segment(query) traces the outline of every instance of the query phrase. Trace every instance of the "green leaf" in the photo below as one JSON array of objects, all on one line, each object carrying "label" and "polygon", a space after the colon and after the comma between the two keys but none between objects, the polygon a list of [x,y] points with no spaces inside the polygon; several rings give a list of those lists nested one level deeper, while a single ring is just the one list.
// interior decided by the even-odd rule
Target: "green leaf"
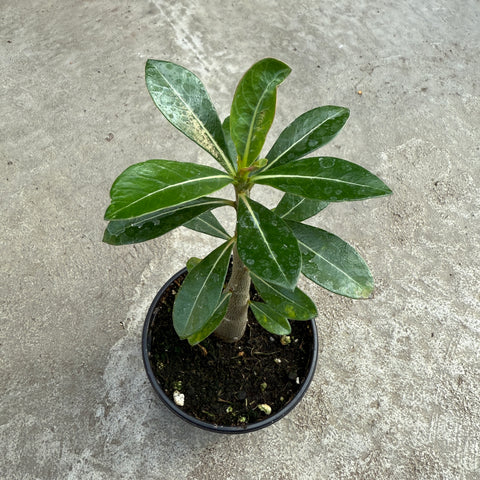
[{"label": "green leaf", "polygon": [[278,335],[287,335],[291,333],[291,327],[289,321],[273,308],[264,303],[256,302],[251,302],[250,307],[255,317],[260,325],[269,332]]},{"label": "green leaf", "polygon": [[270,284],[250,271],[250,276],[257,291],[264,301],[271,307],[275,309],[278,313],[287,318],[294,320],[308,320],[314,318],[317,314],[317,310],[312,300],[303,292],[297,286],[293,291],[277,286]]},{"label": "green leaf", "polygon": [[222,122],[222,127],[224,135],[228,154],[232,164],[235,169],[237,168],[237,154],[235,146],[231,137],[230,128],[230,116],[225,118],[223,124]]},{"label": "green leaf", "polygon": [[297,195],[286,193],[280,201],[274,211],[277,215],[284,219],[299,221],[305,220],[315,215],[327,207],[329,203],[324,201],[309,199]]},{"label": "green leaf", "polygon": [[373,278],[365,262],[355,249],[338,237],[321,229],[295,222],[287,222],[298,240],[303,256],[302,273],[308,278],[328,290],[338,294],[352,298],[368,298],[373,290],[374,285]]},{"label": "green leaf", "polygon": [[254,162],[253,162],[252,166],[258,169],[265,167],[268,161],[266,158],[259,158]]},{"label": "green leaf", "polygon": [[349,111],[347,108],[335,106],[322,106],[306,112],[296,119],[282,132],[273,146],[267,155],[269,162],[264,171],[274,166],[279,166],[301,158],[326,144],[336,136],[347,120],[349,116]]},{"label": "green leaf", "polygon": [[188,259],[186,263],[187,271],[189,272],[202,261],[202,259],[197,257],[192,257]]},{"label": "green leaf", "polygon": [[243,195],[239,195],[237,234],[237,248],[240,258],[249,270],[266,281],[293,290],[297,282],[301,266],[301,257],[297,241],[285,222],[267,208]]},{"label": "green leaf", "polygon": [[287,65],[275,59],[266,58],[253,65],[245,74],[240,81],[235,92],[231,108],[230,123],[231,136],[239,156],[239,164],[243,167],[248,166],[258,157],[274,118],[276,101],[276,88],[288,75],[291,70]]},{"label": "green leaf", "polygon": [[110,191],[111,203],[106,212],[105,220],[117,220],[138,217],[173,206],[182,204],[211,193],[222,188],[232,182],[231,178],[219,170],[206,166],[191,163],[166,160],[151,160],[135,164],[126,169],[114,182]]},{"label": "green leaf", "polygon": [[113,245],[123,245],[143,242],[161,236],[197,216],[212,209],[227,205],[230,205],[230,201],[222,199],[204,197],[187,203],[142,216],[124,220],[114,220],[109,223],[104,233],[103,242]]},{"label": "green leaf", "polygon": [[188,273],[177,295],[173,310],[173,322],[175,330],[181,339],[187,338],[201,331],[208,322],[217,307],[223,289],[233,245],[233,241],[228,241],[217,248]]},{"label": "green leaf", "polygon": [[380,179],[359,165],[341,159],[330,157],[313,157],[299,160],[258,174],[252,177],[253,182],[268,185],[286,192],[309,198],[331,202],[351,200],[359,200],[368,198],[388,195],[392,192]]},{"label": "green leaf", "polygon": [[191,346],[193,346],[201,342],[211,334],[215,331],[222,321],[228,309],[229,302],[231,295],[230,291],[228,293],[222,296],[218,305],[210,318],[202,329],[196,333],[188,337],[188,341]]},{"label": "green leaf", "polygon": [[214,215],[209,210],[188,222],[183,225],[190,229],[213,236],[219,238],[229,240],[231,237],[225,230]]},{"label": "green leaf", "polygon": [[213,156],[230,174],[234,174],[235,170],[229,157],[220,120],[204,86],[198,77],[183,67],[170,62],[149,59],[146,63],[145,74],[147,88],[155,104],[170,123]]}]

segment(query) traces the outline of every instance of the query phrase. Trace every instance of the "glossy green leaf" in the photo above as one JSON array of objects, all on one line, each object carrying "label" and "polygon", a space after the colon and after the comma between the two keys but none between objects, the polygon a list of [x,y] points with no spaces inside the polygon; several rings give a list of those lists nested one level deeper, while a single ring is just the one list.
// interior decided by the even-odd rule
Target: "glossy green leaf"
[{"label": "glossy green leaf", "polygon": [[282,198],[274,210],[275,213],[282,218],[297,221],[303,221],[315,215],[328,206],[329,202],[319,200],[315,200],[288,193],[286,193]]},{"label": "glossy green leaf", "polygon": [[250,272],[251,279],[258,293],[266,303],[284,317],[294,320],[308,320],[314,318],[317,314],[317,310],[315,305],[309,297],[297,287],[293,291],[274,285],[268,283],[258,276]]},{"label": "glossy green leaf", "polygon": [[322,106],[306,112],[296,119],[282,132],[273,146],[266,156],[269,162],[265,170],[269,169],[274,166],[279,166],[301,158],[326,144],[336,136],[347,120],[349,116],[349,110],[343,107],[333,106]]},{"label": "glossy green leaf", "polygon": [[114,220],[109,223],[104,233],[103,242],[113,245],[123,245],[143,242],[149,240],[156,238],[184,224],[193,218],[212,209],[231,204],[228,200],[204,197],[199,199],[180,205],[142,216],[124,220]]},{"label": "glossy green leaf", "polygon": [[358,200],[391,194],[391,190],[377,177],[359,165],[341,159],[330,157],[313,157],[299,160],[258,174],[252,178],[255,183],[269,185],[286,192],[309,198],[331,202],[351,200]]},{"label": "glossy green leaf", "polygon": [[240,81],[235,92],[231,108],[230,123],[231,136],[239,156],[239,164],[243,167],[248,166],[258,157],[274,118],[276,101],[276,88],[288,75],[291,70],[288,66],[277,60],[270,58],[266,58],[253,65],[245,74]]},{"label": "glossy green leaf", "polygon": [[308,278],[328,290],[338,294],[352,298],[368,298],[373,290],[374,285],[373,278],[365,262],[355,249],[338,237],[321,229],[295,222],[288,223],[298,240],[302,254],[302,273]]},{"label": "glossy green leaf", "polygon": [[251,302],[250,307],[255,317],[260,325],[269,332],[278,335],[287,335],[291,333],[291,327],[289,321],[275,310],[275,309],[264,303],[256,302]]},{"label": "glossy green leaf", "polygon": [[230,174],[234,174],[233,164],[229,158],[220,120],[204,86],[198,77],[182,66],[169,62],[149,59],[146,63],[145,74],[147,88],[155,104],[170,123],[213,156]]},{"label": "glossy green leaf", "polygon": [[239,195],[237,234],[237,248],[240,258],[249,270],[266,281],[293,290],[297,282],[301,266],[301,257],[297,241],[285,222],[267,208],[243,195]]},{"label": "glossy green leaf", "polygon": [[108,208],[105,215],[105,220],[116,220],[137,217],[187,202],[211,193],[224,187],[232,181],[230,177],[219,170],[206,166],[191,163],[166,160],[151,160],[135,164],[126,169],[114,182],[110,192],[111,204]]},{"label": "glossy green leaf", "polygon": [[213,251],[188,273],[176,297],[173,312],[173,325],[180,338],[185,339],[201,331],[208,322],[218,305],[222,292],[232,250],[233,242],[228,241]]},{"label": "glossy green leaf", "polygon": [[212,236],[227,240],[231,238],[217,219],[209,210],[188,222],[183,225],[190,229]]},{"label": "glossy green leaf", "polygon": [[232,164],[235,169],[237,168],[237,154],[236,150],[235,145],[231,137],[230,128],[230,118],[229,116],[225,118],[223,124],[222,122],[222,127],[224,135],[228,154]]},{"label": "glossy green leaf", "polygon": [[214,311],[212,315],[208,320],[202,329],[196,333],[188,337],[188,341],[190,345],[194,346],[201,342],[211,334],[215,331],[222,321],[228,309],[229,301],[231,296],[230,292],[221,297],[220,301],[218,305]]}]

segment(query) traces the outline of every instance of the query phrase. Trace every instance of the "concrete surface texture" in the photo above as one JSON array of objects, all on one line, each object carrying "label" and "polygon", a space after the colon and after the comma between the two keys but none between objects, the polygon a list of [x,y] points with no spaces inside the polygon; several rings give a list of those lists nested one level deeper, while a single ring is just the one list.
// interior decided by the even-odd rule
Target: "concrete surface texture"
[{"label": "concrete surface texture", "polygon": [[[480,199],[480,5],[477,0],[338,1],[154,1],[2,0],[0,8],[0,54],[1,88],[0,121],[1,203],[0,478],[7,480],[91,479],[288,480],[321,479],[480,479],[480,298],[479,293]],[[377,280],[374,298],[361,302],[335,296],[306,281],[301,284],[318,305],[321,346],[315,380],[304,401],[288,417],[266,430],[243,436],[222,436],[199,431],[173,416],[156,398],[144,374],[139,343],[144,315],[157,289],[193,255],[202,256],[217,244],[215,239],[181,228],[148,244],[114,248],[101,242],[110,184],[130,164],[156,157],[210,163],[207,155],[168,124],[154,106],[144,86],[143,69],[147,58],[167,59],[188,67],[202,77],[222,118],[228,114],[231,98],[240,76],[255,61],[271,55],[291,65],[293,72],[279,89],[277,113],[270,140],[302,112],[328,103],[349,107],[352,115],[343,132],[321,152],[357,162],[381,177],[395,192],[390,198],[331,205],[309,223],[330,230],[359,248]],[[267,188],[260,193],[271,206],[280,195]]]}]

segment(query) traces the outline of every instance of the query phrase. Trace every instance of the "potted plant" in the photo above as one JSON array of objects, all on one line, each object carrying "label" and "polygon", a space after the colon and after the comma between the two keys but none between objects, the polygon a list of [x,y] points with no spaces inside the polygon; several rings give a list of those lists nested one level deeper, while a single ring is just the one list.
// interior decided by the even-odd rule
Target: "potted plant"
[{"label": "potted plant", "polygon": [[[280,418],[299,401],[312,377],[316,358],[315,304],[297,285],[300,274],[332,292],[353,298],[368,298],[373,290],[373,279],[365,262],[352,247],[333,234],[302,222],[324,209],[329,203],[388,195],[392,192],[379,178],[360,166],[337,157],[305,157],[334,138],[349,118],[349,109],[335,106],[317,107],[303,114],[286,127],[264,157],[261,152],[275,113],[277,87],[290,73],[290,67],[275,59],[267,58],[254,64],[241,79],[234,94],[230,115],[221,123],[203,84],[193,73],[181,66],[167,61],[148,60],[146,64],[146,86],[155,104],[169,122],[213,156],[222,169],[181,161],[155,159],[129,166],[115,181],[111,189],[111,202],[104,217],[109,221],[103,240],[111,245],[123,245],[151,240],[181,226],[222,238],[222,243],[203,259],[192,257],[187,263],[187,268],[176,275],[162,288],[152,304],[144,327],[143,344],[145,367],[154,388],[173,411],[199,426],[219,431],[237,432],[256,430]],[[269,209],[250,196],[255,184],[270,186],[285,193],[275,209]],[[228,234],[211,211],[220,207],[230,207],[236,218],[235,232]],[[203,393],[217,405],[199,404],[193,414],[188,411],[189,404]],[[234,198],[220,198],[207,196],[229,185],[233,188]],[[203,375],[194,388],[191,384],[194,375]],[[263,338],[261,346],[250,346],[258,338]],[[276,381],[279,390],[268,395]],[[206,372],[200,372],[200,364],[205,364]],[[234,378],[241,381],[229,387]]]}]

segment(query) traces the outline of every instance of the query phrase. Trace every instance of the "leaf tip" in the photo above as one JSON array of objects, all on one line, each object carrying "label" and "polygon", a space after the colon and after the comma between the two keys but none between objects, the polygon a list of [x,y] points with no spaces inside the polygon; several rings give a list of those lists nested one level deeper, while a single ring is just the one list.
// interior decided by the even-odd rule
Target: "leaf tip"
[{"label": "leaf tip", "polygon": [[373,298],[373,296],[374,284],[372,283],[367,285],[366,285],[361,289],[357,292],[359,300],[360,299],[369,299]]},{"label": "leaf tip", "polygon": [[112,245],[112,237],[110,234],[108,230],[108,225],[103,234],[102,241],[104,243],[106,243]]}]

